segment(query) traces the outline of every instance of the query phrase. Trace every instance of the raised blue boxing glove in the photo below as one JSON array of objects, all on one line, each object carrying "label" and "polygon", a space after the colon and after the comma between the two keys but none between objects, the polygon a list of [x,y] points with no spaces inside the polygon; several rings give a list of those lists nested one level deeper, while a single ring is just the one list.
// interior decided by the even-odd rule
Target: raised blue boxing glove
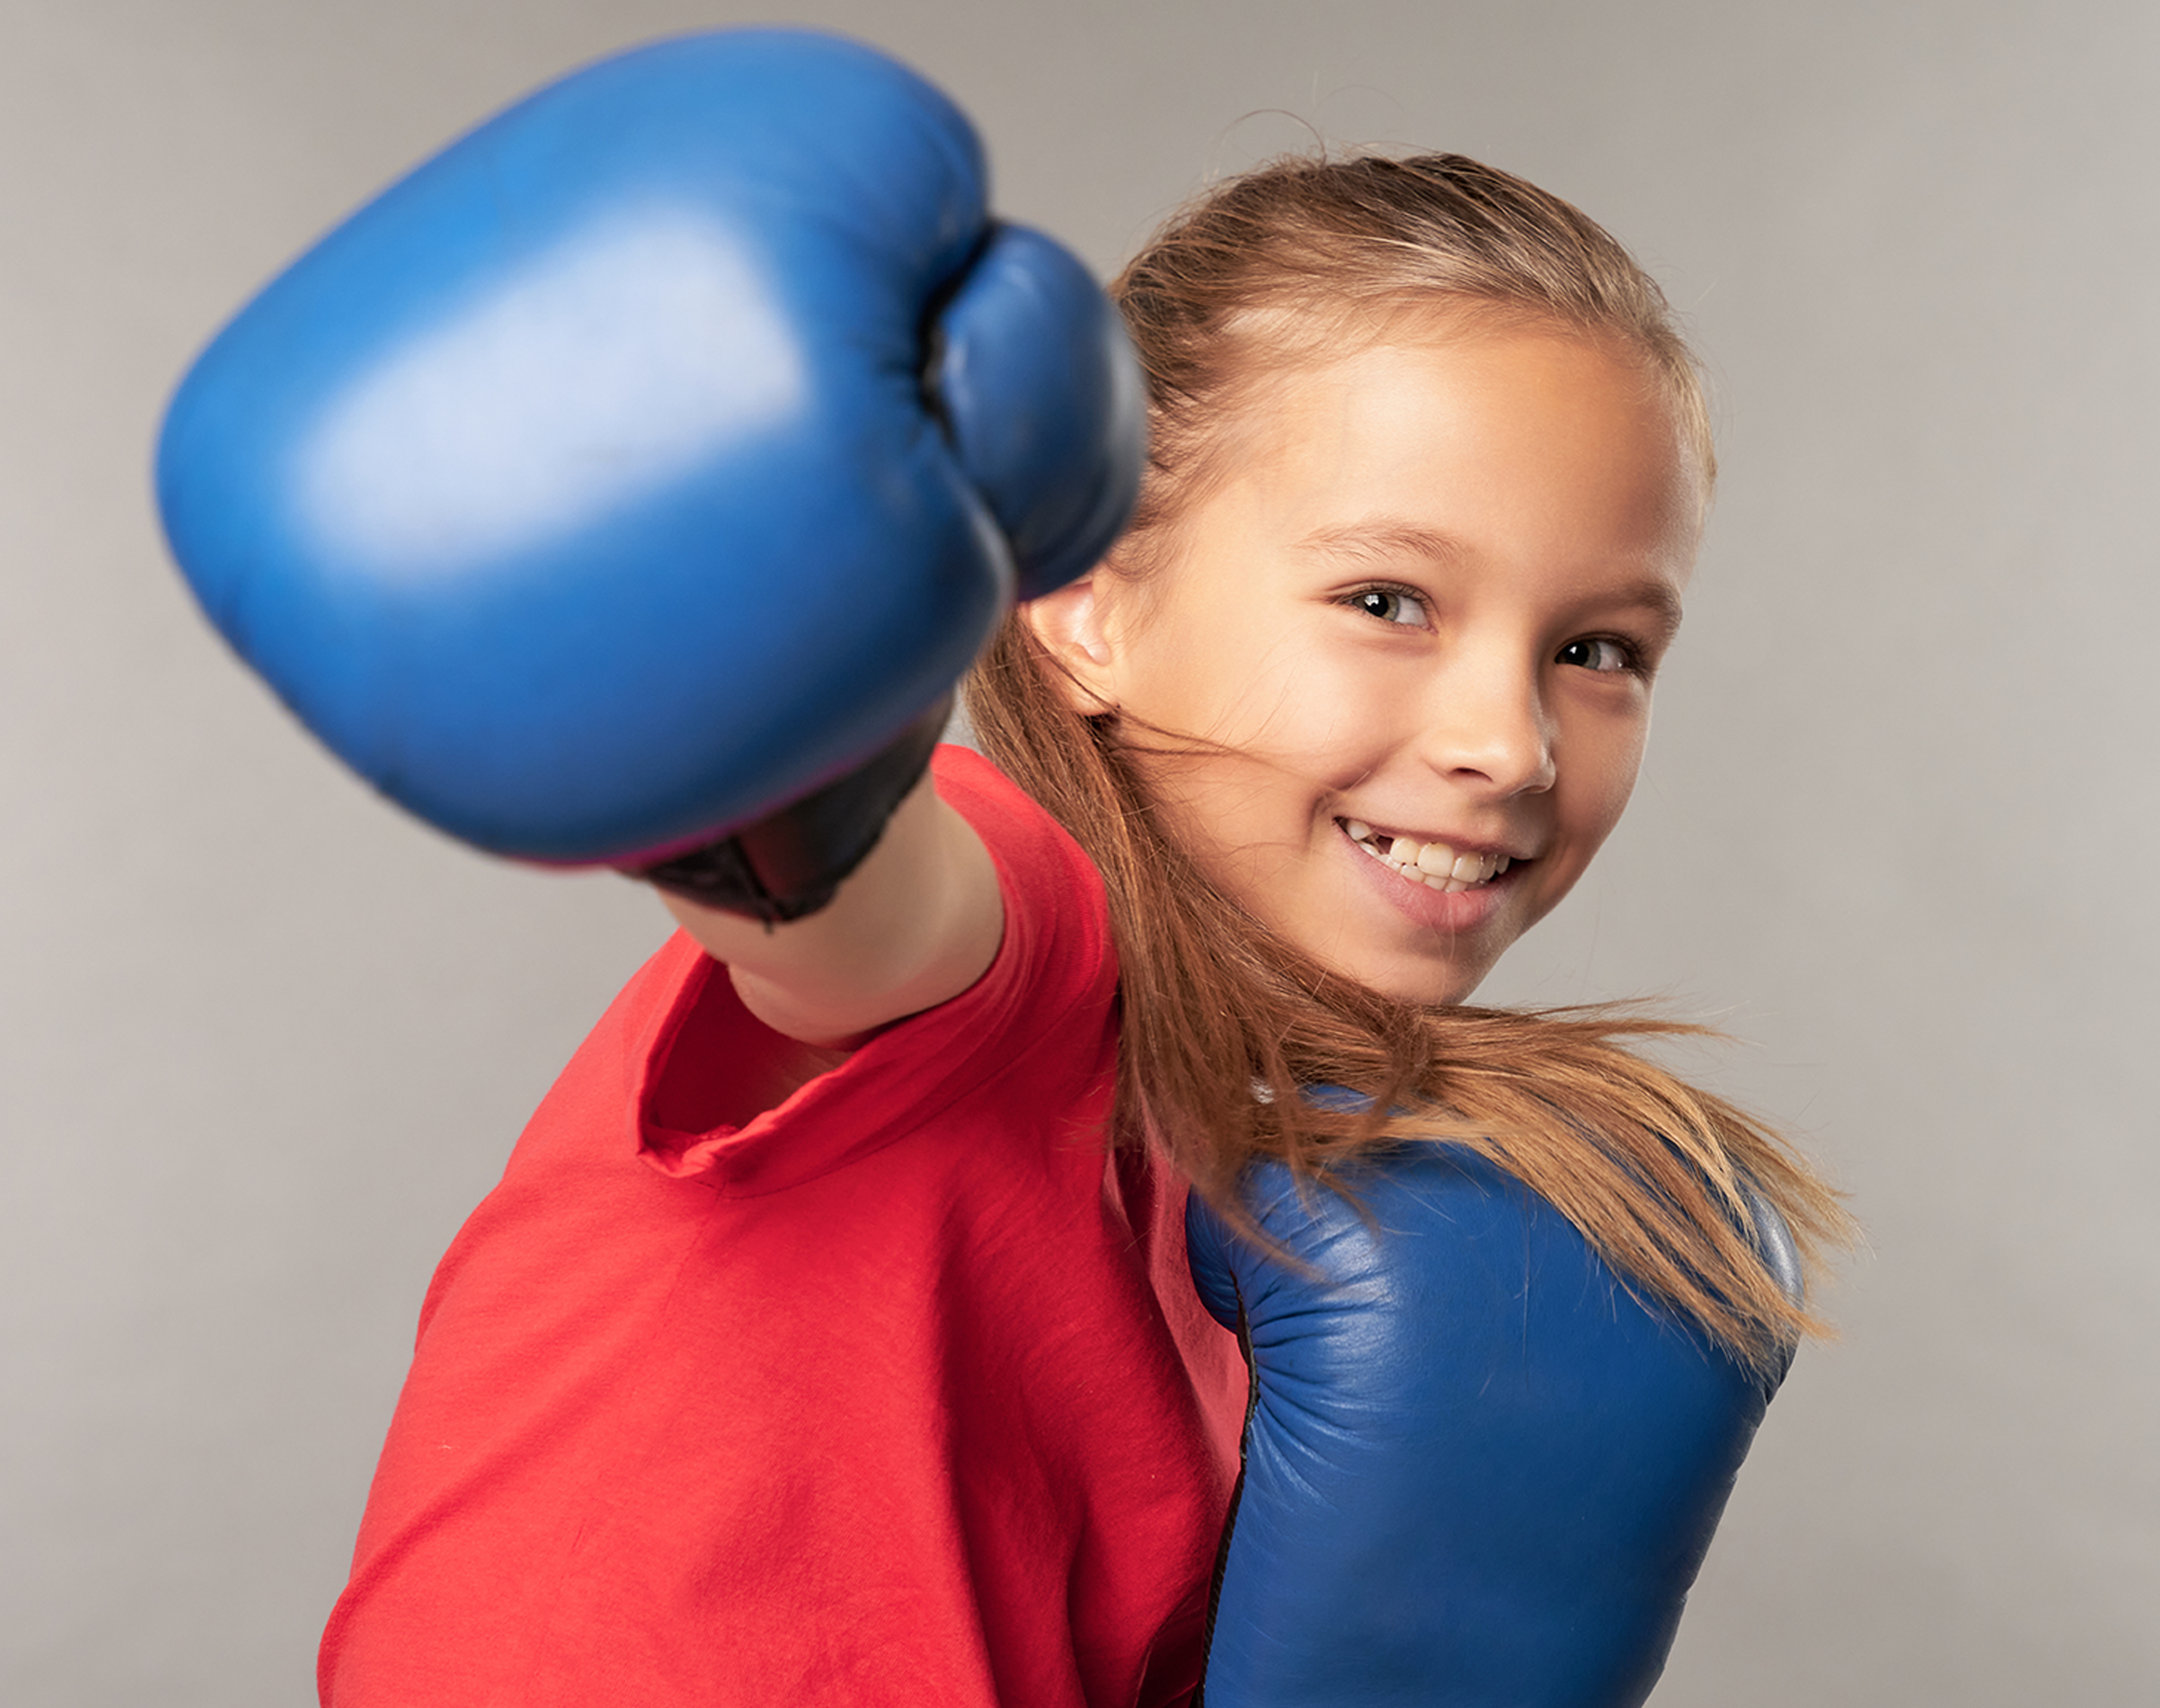
[{"label": "raised blue boxing glove", "polygon": [[[1044,236],[989,219],[979,144],[963,115],[917,75],[859,44],[806,32],[755,29],[674,39],[599,64],[541,91],[471,132],[350,217],[264,290],[207,349],[175,394],[158,447],[158,494],[172,548],[207,614],[312,729],[366,779],[426,819],[486,849],[546,861],[651,864],[724,896],[742,875],[672,858],[807,800],[825,803],[781,835],[745,843],[751,911],[791,916],[765,879],[815,890],[860,853],[927,754],[938,705],[1008,605],[1087,570],[1121,528],[1137,490],[1145,432],[1138,371],[1115,314],[1078,262]],[[870,767],[867,809],[844,781]]]},{"label": "raised blue boxing glove", "polygon": [[[1781,1374],[1743,1368],[1689,1325],[1637,1300],[1557,1211],[1512,1177],[1460,1147],[1423,1144],[1394,1151],[1348,1181],[1372,1220],[1323,1187],[1301,1196],[1280,1165],[1255,1167],[1245,1185],[1259,1228],[1311,1273],[1301,1274],[1234,1235],[1196,1196],[1186,1218],[1192,1267],[1201,1295],[1217,1319],[1241,1331],[1253,1376],[1242,1470],[1218,1570],[1202,1695],[1205,1708],[1624,1708],[1644,1701],[1660,1674],[1690,1587],[1752,1438]],[[1758,1202],[1756,1238],[1774,1274],[1798,1290],[1798,1258],[1774,1209]]]}]

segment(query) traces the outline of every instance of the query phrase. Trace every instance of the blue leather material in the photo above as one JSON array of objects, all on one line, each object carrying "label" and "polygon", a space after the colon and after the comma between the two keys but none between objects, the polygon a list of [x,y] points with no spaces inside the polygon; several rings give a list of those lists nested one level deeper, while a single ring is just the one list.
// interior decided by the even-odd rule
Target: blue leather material
[{"label": "blue leather material", "polygon": [[1430,1144],[1394,1150],[1351,1181],[1373,1223],[1325,1189],[1301,1199],[1282,1166],[1258,1166],[1248,1177],[1249,1199],[1264,1229],[1317,1275],[1302,1275],[1233,1237],[1197,1197],[1187,1212],[1192,1265],[1202,1299],[1226,1326],[1244,1321],[1255,1383],[1239,1496],[1227,1539],[1203,1695],[1206,1708],[1614,1708],[1643,1702],[1659,1678],[1690,1586],[1775,1383],[1742,1368],[1690,1326],[1633,1298],[1562,1216],[1512,1177],[1462,1149]]},{"label": "blue leather material", "polygon": [[[1795,1306],[1804,1304],[1805,1290],[1800,1254],[1787,1223],[1777,1208],[1750,1184],[1743,1184],[1750,1215],[1754,1245],[1773,1279]],[[1778,1372],[1779,1378],[1789,1366],[1792,1347],[1788,1346],[1785,1363]]]},{"label": "blue leather material", "polygon": [[[1014,546],[1023,600],[1048,592],[1092,568],[1137,502],[1145,449],[1145,398],[1139,365],[1118,319],[1101,315],[1102,293],[1077,259],[1043,235],[1024,227],[1000,226],[940,319],[944,341],[934,383],[963,464]],[[1064,400],[1057,410],[1041,408],[1044,397]]]},{"label": "blue leather material", "polygon": [[[958,110],[914,73],[854,43],[774,29],[684,37],[630,53],[569,76],[484,124],[349,218],[263,291],[208,348],[175,394],[158,448],[158,491],[169,542],[207,614],[310,727],[367,779],[428,819],[485,848],[546,860],[624,859],[681,847],[756,819],[875,753],[962,674],[1014,594],[1015,545],[1034,585],[1086,568],[1121,527],[1140,464],[1138,394],[1117,316],[1073,261],[1040,237],[993,238],[979,143]],[[1046,272],[1020,361],[1007,378],[977,302],[1022,298],[1031,263]],[[970,448],[989,489],[980,494],[926,386],[940,353],[966,377],[952,415],[1019,452]],[[973,291],[969,269],[988,253],[994,289]]]}]

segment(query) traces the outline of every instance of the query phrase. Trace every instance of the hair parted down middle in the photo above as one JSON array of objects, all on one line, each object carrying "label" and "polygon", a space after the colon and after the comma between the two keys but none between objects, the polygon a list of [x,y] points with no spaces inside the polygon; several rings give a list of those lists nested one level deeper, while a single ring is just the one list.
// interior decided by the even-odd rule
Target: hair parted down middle
[{"label": "hair parted down middle", "polygon": [[[1072,833],[1104,876],[1119,956],[1121,1020],[1118,1119],[1123,1138],[1157,1147],[1228,1217],[1249,1230],[1235,1186],[1249,1160],[1280,1158],[1301,1177],[1354,1186],[1354,1162],[1403,1142],[1446,1140],[1484,1155],[1553,1203],[1629,1284],[1686,1313],[1742,1359],[1766,1365],[1820,1323],[1784,1293],[1747,1237],[1750,1187],[1776,1205],[1810,1258],[1850,1238],[1851,1223],[1831,1192],[1773,1132],[1625,1047],[1629,1039],[1690,1034],[1701,1029],[1607,1008],[1517,1012],[1466,1006],[1420,1008],[1386,998],[1304,956],[1222,895],[1157,821],[1135,757],[1189,739],[1083,709],[1022,613],[1014,613],[968,683],[969,714],[984,750]],[[1679,432],[1710,480],[1708,418],[1695,364],[1659,288],[1612,238],[1575,208],[1521,180],[1456,155],[1281,160],[1220,185],[1166,225],[1113,285],[1147,375],[1151,437],[1150,470],[1135,524],[1099,573],[1145,578],[1174,558],[1178,516],[1210,476],[1241,396],[1268,376],[1384,330],[1389,314],[1415,305],[1482,318],[1553,322],[1635,353],[1669,399]],[[1325,1083],[1363,1093],[1364,1108],[1325,1106],[1298,1093]]]}]

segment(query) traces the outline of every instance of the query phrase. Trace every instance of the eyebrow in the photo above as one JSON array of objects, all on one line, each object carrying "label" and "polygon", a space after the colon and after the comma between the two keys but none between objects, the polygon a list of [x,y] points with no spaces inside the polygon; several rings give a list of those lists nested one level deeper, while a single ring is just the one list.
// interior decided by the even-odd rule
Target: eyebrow
[{"label": "eyebrow", "polygon": [[[1388,518],[1377,518],[1319,528],[1295,543],[1297,548],[1350,563],[1377,563],[1412,558],[1442,564],[1461,561],[1469,552],[1462,540],[1442,532]],[[1681,626],[1684,606],[1680,594],[1668,582],[1648,576],[1597,600],[1599,605],[1641,608],[1649,615],[1661,641],[1669,644]]]},{"label": "eyebrow", "polygon": [[1411,557],[1442,563],[1457,560],[1466,555],[1466,547],[1451,535],[1415,525],[1383,518],[1318,528],[1296,543],[1297,548],[1329,557],[1358,562]]},{"label": "eyebrow", "polygon": [[1614,603],[1645,609],[1658,629],[1658,637],[1663,644],[1669,644],[1680,629],[1684,614],[1681,595],[1665,581],[1647,579],[1622,590]]}]

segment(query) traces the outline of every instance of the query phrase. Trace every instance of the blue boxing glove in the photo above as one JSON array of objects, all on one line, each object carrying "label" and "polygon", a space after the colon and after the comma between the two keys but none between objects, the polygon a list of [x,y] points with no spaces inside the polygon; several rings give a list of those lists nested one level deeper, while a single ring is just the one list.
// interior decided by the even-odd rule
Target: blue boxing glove
[{"label": "blue boxing glove", "polygon": [[[1280,1164],[1255,1167],[1245,1187],[1259,1228],[1313,1272],[1303,1275],[1235,1236],[1196,1196],[1186,1221],[1194,1280],[1213,1316],[1242,1332],[1253,1375],[1242,1472],[1219,1569],[1202,1700],[1211,1708],[1622,1708],[1644,1701],[1659,1675],[1693,1580],[1778,1376],[1744,1369],[1689,1326],[1637,1301],[1560,1213],[1511,1176],[1461,1148],[1428,1144],[1395,1150],[1348,1181],[1373,1220],[1325,1188],[1301,1196]],[[1757,1238],[1774,1271],[1797,1287],[1798,1262],[1776,1212],[1758,1203]]]},{"label": "blue boxing glove", "polygon": [[[207,614],[306,724],[361,775],[423,818],[485,849],[543,861],[650,865],[808,800],[823,802],[758,856],[825,880],[860,854],[927,755],[942,702],[1008,605],[1088,570],[1121,527],[1138,489],[1145,425],[1138,370],[1114,312],[1077,262],[1045,237],[989,217],[980,146],[963,116],[921,78],[863,46],[777,29],[685,37],[574,74],[486,122],[350,217],[264,290],[207,349],[175,394],[158,447],[158,491],[170,545]],[[868,816],[844,781],[867,766],[878,775]]]}]

